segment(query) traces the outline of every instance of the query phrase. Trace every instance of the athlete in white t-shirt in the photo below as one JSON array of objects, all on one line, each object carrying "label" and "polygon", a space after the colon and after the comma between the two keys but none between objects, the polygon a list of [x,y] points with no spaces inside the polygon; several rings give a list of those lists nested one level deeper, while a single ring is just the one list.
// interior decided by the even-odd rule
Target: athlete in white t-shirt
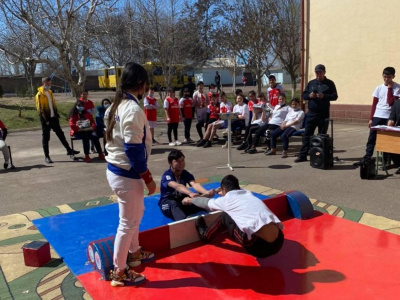
[{"label": "athlete in white t-shirt", "polygon": [[199,217],[196,221],[196,228],[199,234],[201,240],[207,242],[217,235],[223,232],[227,229],[230,235],[233,239],[241,244],[248,253],[256,257],[263,258],[277,253],[283,245],[284,237],[282,230],[283,226],[281,222],[268,208],[262,201],[253,195],[250,191],[242,190],[240,188],[238,179],[232,175],[226,175],[221,182],[221,191],[222,197],[211,199],[203,197],[189,198],[185,198],[182,203],[188,205],[193,204],[204,209],[224,212],[207,228],[204,217]]},{"label": "athlete in white t-shirt", "polygon": [[[379,125],[387,125],[390,114],[391,107],[396,99],[400,98],[400,84],[393,81],[395,74],[395,69],[392,67],[388,67],[383,70],[382,76],[384,83],[378,86],[375,90],[373,94],[373,104],[371,110],[371,114],[370,119],[368,124],[369,128]],[[370,130],[370,132],[366,147],[366,153],[362,161],[362,162],[370,159],[373,155],[376,142],[376,130]]]}]

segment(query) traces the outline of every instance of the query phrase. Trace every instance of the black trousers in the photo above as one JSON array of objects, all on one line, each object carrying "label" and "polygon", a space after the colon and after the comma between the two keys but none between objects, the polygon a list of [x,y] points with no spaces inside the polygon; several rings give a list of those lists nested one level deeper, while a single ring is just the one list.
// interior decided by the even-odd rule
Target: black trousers
[{"label": "black trousers", "polygon": [[203,133],[202,128],[204,127],[205,121],[206,120],[198,120],[197,124],[196,125],[196,129],[201,140],[202,138],[203,140]]},{"label": "black trousers", "polygon": [[185,219],[189,216],[196,213],[201,212],[201,211],[205,213],[204,209],[198,207],[194,205],[183,205],[181,200],[167,199],[169,200],[164,200],[160,205],[161,210],[164,215],[169,218],[173,220],[177,221]]},{"label": "black trousers", "polygon": [[318,133],[321,134],[326,134],[328,129],[329,123],[328,118],[329,120],[329,115],[323,115],[315,113],[310,113],[310,112],[306,114],[306,119],[303,138],[302,141],[302,146],[299,155],[301,157],[306,158],[308,154],[310,147],[310,139],[314,134],[316,128],[318,128]]},{"label": "black trousers", "polygon": [[178,130],[178,124],[180,123],[170,123],[168,124],[167,133],[168,139],[171,144],[172,140],[172,131],[176,142],[178,139],[178,133],[177,128]]},{"label": "black trousers", "polygon": [[260,127],[261,126],[257,124],[253,124],[246,127],[246,130],[244,138],[245,142],[249,145],[253,144],[252,143],[252,134],[256,132]]},{"label": "black trousers", "polygon": [[44,153],[47,158],[49,155],[49,147],[50,135],[50,131],[53,130],[69,154],[71,151],[71,149],[60,126],[58,118],[54,117],[48,120],[49,124],[48,124],[43,120],[41,120],[42,132],[42,144]]},{"label": "black trousers", "polygon": [[[376,144],[377,132],[376,130],[370,130],[370,131],[366,147],[366,152],[365,157],[367,157],[371,158],[373,156],[374,150]],[[388,121],[388,119],[384,118],[380,118],[374,117],[372,120],[371,128],[372,126],[383,125],[387,125]],[[387,161],[388,156],[384,159]]]},{"label": "black trousers", "polygon": [[[254,140],[252,143],[252,145],[256,146],[259,142],[260,139],[263,134],[264,136],[265,131],[269,129],[270,130],[272,131],[279,127],[279,125],[271,124],[264,124],[264,125],[258,128],[255,134]],[[268,148],[270,145],[268,141],[268,143]]]},{"label": "black trousers", "polygon": [[283,232],[279,229],[278,237],[275,241],[271,243],[264,240],[254,235],[252,236],[251,240],[248,241],[247,234],[240,230],[234,221],[227,213],[223,212],[207,229],[205,233],[205,239],[210,240],[227,229],[230,236],[241,245],[250,254],[255,257],[262,258],[270,256],[276,254],[281,248],[283,244],[284,238]]},{"label": "black trousers", "polygon": [[185,139],[188,140],[190,139],[190,133],[192,121],[192,119],[184,119],[184,131]]},{"label": "black trousers", "polygon": [[92,142],[95,147],[98,154],[100,154],[103,152],[102,151],[98,137],[93,135],[93,131],[80,131],[82,132],[77,132],[73,135],[76,137],[82,139],[82,141],[84,152],[85,155],[89,155],[90,151],[90,141],[92,141]]}]

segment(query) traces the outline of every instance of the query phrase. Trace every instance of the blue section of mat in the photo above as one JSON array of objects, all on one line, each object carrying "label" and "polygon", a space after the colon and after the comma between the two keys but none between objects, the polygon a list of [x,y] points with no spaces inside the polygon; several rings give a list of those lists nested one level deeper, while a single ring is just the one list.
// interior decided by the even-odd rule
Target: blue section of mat
[{"label": "blue section of mat", "polygon": [[[104,206],[53,216],[35,220],[33,222],[36,227],[50,243],[53,248],[76,276],[92,271],[91,265],[87,264],[86,249],[89,242],[115,235],[118,224],[118,204],[112,204]],[[140,231],[142,231],[171,223],[172,220],[164,216],[158,206],[159,194],[151,196],[145,197],[145,210],[140,227]],[[205,189],[210,189],[219,187],[219,183],[204,184]],[[258,194],[254,195],[261,199],[265,199],[269,196]]]}]

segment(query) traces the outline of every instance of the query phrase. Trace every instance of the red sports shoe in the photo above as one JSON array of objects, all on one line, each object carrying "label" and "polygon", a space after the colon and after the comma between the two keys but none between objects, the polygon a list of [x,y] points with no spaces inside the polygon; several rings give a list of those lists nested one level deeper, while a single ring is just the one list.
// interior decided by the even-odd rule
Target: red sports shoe
[{"label": "red sports shoe", "polygon": [[101,154],[99,154],[98,158],[99,160],[103,160],[104,162],[105,158],[105,156],[102,152]]},{"label": "red sports shoe", "polygon": [[85,160],[86,163],[90,163],[91,161],[91,159],[89,155],[86,155],[84,160]]}]

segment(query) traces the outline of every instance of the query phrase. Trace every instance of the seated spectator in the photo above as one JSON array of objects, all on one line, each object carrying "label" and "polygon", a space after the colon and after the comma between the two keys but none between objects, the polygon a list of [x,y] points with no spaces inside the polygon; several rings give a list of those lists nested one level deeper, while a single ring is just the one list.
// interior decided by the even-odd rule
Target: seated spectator
[{"label": "seated spectator", "polygon": [[253,90],[251,90],[248,94],[248,100],[249,100],[247,104],[249,108],[249,120],[252,120],[253,112],[253,105],[258,104],[259,99],[256,96],[256,92]]},{"label": "seated spectator", "polygon": [[[218,97],[217,99],[216,94],[212,94],[211,97],[211,104],[208,105],[207,112],[206,120],[205,124],[206,132],[207,134],[208,128],[208,127],[212,125],[215,122],[219,120],[220,107],[220,103],[218,101]],[[211,136],[207,136],[207,138],[200,139],[195,146],[199,147],[203,146],[204,148],[211,147],[211,143],[212,139],[208,140]]]},{"label": "seated spectator", "polygon": [[[212,141],[216,133],[217,129],[222,129],[227,128],[228,124],[227,125],[227,120],[216,120],[216,121],[212,123],[208,126],[205,134],[203,139],[198,142],[198,147],[203,146],[204,148],[211,147],[212,145]],[[220,112],[223,113],[232,112],[232,104],[228,101],[227,100],[225,92],[222,92],[220,98],[221,103],[220,104]]]},{"label": "seated spectator", "polygon": [[218,100],[219,98],[220,97],[218,92],[216,90],[216,86],[214,84],[210,84],[209,88],[208,97],[210,99],[212,98],[210,97],[214,94],[215,95]]},{"label": "seated spectator", "polygon": [[257,99],[258,99],[258,103],[261,103],[264,107],[266,114],[266,118],[267,120],[272,116],[273,110],[274,109],[270,104],[266,98],[264,93],[259,93]]},{"label": "seated spectator", "polygon": [[70,131],[70,136],[77,138],[82,139],[83,146],[85,155],[85,162],[90,163],[91,159],[89,155],[90,149],[90,141],[92,141],[97,151],[99,156],[99,160],[105,160],[105,157],[103,153],[97,136],[95,131],[96,127],[92,115],[84,110],[84,106],[83,102],[78,100],[73,108],[70,113],[69,119]]},{"label": "seated spectator", "polygon": [[[163,214],[167,217],[176,221],[184,219],[193,214],[195,214],[204,210],[195,206],[183,206],[182,201],[186,196],[195,197],[199,195],[198,193],[205,197],[212,197],[216,194],[214,190],[208,191],[198,183],[195,180],[194,176],[185,169],[185,157],[181,150],[172,150],[168,156],[168,162],[170,166],[168,170],[166,170],[162,176],[160,186],[160,199],[158,204]],[[187,186],[191,186],[196,192],[192,192]]]},{"label": "seated spectator", "polygon": [[104,132],[105,128],[104,117],[106,111],[111,104],[111,100],[107,98],[104,98],[102,101],[100,106],[97,106],[96,111],[97,109],[96,118],[96,133],[98,138],[100,138],[104,137]]},{"label": "seated spectator", "polygon": [[238,119],[234,120],[231,125],[235,135],[237,141],[240,141],[240,137],[242,129],[245,129],[247,125],[248,127],[249,121],[249,110],[248,105],[244,103],[244,99],[243,96],[239,95],[236,100],[237,104],[235,105],[233,109],[233,113],[238,113]]},{"label": "seated spectator", "polygon": [[285,119],[280,126],[280,127],[276,129],[271,132],[271,149],[265,155],[276,155],[276,141],[279,135],[281,137],[283,149],[282,154],[282,158],[288,158],[287,152],[289,145],[289,138],[292,133],[299,130],[303,119],[305,115],[303,111],[302,111],[300,107],[300,103],[299,99],[295,98],[291,100],[291,108],[288,113]]},{"label": "seated spectator", "polygon": [[244,140],[241,145],[237,146],[237,150],[243,150],[247,149],[248,151],[251,147],[252,143],[252,134],[254,133],[262,126],[266,123],[266,112],[262,104],[258,104],[254,104],[253,107],[253,115],[252,119],[251,124],[250,126],[247,126],[244,138]]},{"label": "seated spectator", "polygon": [[[276,105],[268,122],[262,126],[256,131],[254,139],[252,142],[251,146],[247,151],[247,153],[252,154],[258,153],[256,147],[260,140],[261,136],[265,134],[267,130],[272,131],[278,128],[282,123],[285,119],[289,111],[289,107],[286,104],[286,98],[285,94],[281,94],[278,98],[278,105]],[[270,146],[268,143],[268,147],[265,153],[266,153],[270,150]]]},{"label": "seated spectator", "polygon": [[236,97],[240,95],[241,96],[243,97],[243,100],[245,104],[248,104],[249,100],[249,99],[244,96],[242,89],[236,89],[235,92]]},{"label": "seated spectator", "polygon": [[10,163],[10,155],[8,147],[6,143],[5,142],[6,136],[7,138],[8,131],[7,129],[1,120],[0,121],[0,150],[3,154],[4,158],[4,169],[6,169],[9,167]]}]

